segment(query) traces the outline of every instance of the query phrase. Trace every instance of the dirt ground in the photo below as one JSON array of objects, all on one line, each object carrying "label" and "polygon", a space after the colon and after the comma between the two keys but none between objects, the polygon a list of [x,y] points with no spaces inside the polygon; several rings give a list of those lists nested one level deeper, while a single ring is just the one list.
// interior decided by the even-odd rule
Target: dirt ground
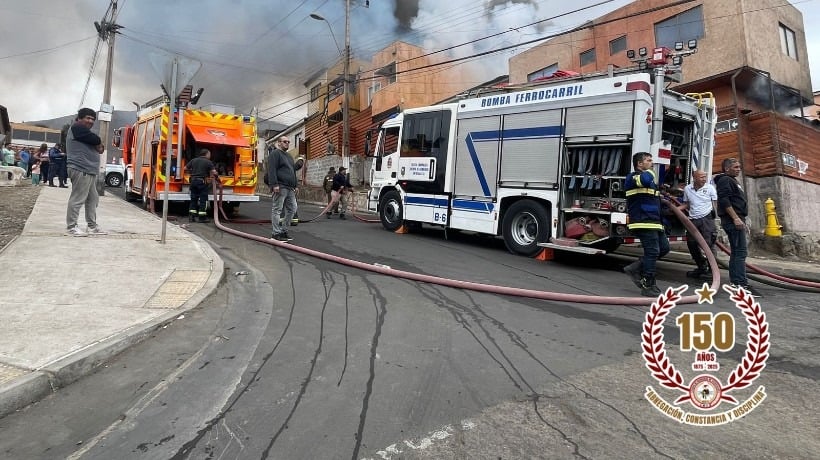
[{"label": "dirt ground", "polygon": [[6,186],[0,187],[0,252],[15,237],[21,233],[39,195],[42,186],[35,186],[30,184],[26,184],[21,186]]}]

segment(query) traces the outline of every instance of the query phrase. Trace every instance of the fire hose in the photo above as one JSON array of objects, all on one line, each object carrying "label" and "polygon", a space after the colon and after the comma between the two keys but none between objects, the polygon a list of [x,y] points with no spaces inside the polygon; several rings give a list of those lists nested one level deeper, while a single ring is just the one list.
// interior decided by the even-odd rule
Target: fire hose
[{"label": "fire hose", "polygon": [[[224,220],[227,222],[239,224],[262,224],[269,223],[272,221],[265,219],[233,219],[229,217],[223,209],[222,204],[222,188],[218,187],[219,192],[215,196],[215,212],[219,212]],[[315,221],[330,211],[334,205],[339,202],[341,195],[337,193],[334,193],[331,200],[319,214],[312,218],[308,219],[299,219],[299,223],[309,223]],[[351,216],[358,220],[367,223],[379,223],[381,220],[366,219],[355,214],[355,200],[351,211]]]},{"label": "fire hose", "polygon": [[[460,289],[552,301],[593,304],[647,306],[654,302],[655,298],[641,297],[612,297],[563,293],[485,284],[467,281],[450,279],[395,269],[386,266],[367,263],[330,254],[240,231],[223,225],[219,219],[219,211],[214,208],[214,222],[217,228],[230,234],[284,249],[287,249],[313,257],[372,272],[420,282],[429,283]],[[711,289],[718,290],[720,286],[719,272],[717,262],[708,245],[691,222],[686,219],[684,214],[674,206],[670,206],[694,237],[705,253],[713,274]],[[699,296],[692,295],[681,298],[679,304],[697,303]],[[217,193],[217,188],[215,183],[213,187],[214,196],[219,198],[217,207],[221,207],[221,197]]]},{"label": "fire hose", "polygon": [[[747,274],[747,277],[761,283],[777,287],[799,291],[816,293],[820,292],[820,283],[812,281],[786,277],[773,273],[749,263],[745,263],[746,268],[762,276]],[[664,202],[670,209],[680,212],[676,205],[680,203],[676,198],[667,196]],[[715,245],[726,254],[731,256],[731,250],[718,240]],[[685,224],[690,222],[686,215],[676,213],[677,217]],[[722,268],[727,269],[729,264],[718,261],[718,265]],[[698,231],[692,231],[687,225],[690,235],[700,236]],[[711,249],[702,251],[708,256],[712,255]],[[769,278],[782,282],[776,283],[765,279]],[[713,274],[715,268],[710,264]],[[782,283],[787,285],[786,287]]]}]

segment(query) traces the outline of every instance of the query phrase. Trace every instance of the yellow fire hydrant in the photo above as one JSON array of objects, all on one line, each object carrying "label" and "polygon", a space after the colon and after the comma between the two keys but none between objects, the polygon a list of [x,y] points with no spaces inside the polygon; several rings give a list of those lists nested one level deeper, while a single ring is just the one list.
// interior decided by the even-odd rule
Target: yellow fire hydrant
[{"label": "yellow fire hydrant", "polygon": [[782,226],[778,224],[775,208],[774,201],[769,197],[765,202],[765,211],[767,222],[764,233],[766,236],[781,237],[783,232],[781,230]]}]

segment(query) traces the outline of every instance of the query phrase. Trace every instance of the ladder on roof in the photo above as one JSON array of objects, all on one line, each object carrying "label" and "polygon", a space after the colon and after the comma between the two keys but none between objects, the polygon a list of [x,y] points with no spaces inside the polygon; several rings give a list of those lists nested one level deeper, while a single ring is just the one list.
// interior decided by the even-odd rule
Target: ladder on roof
[{"label": "ladder on roof", "polygon": [[692,154],[692,163],[695,169],[704,171],[711,176],[712,170],[713,156],[715,144],[714,139],[717,115],[716,112],[714,95],[710,92],[703,93],[687,93],[686,96],[696,99],[696,105],[699,115],[695,121],[696,134]]}]

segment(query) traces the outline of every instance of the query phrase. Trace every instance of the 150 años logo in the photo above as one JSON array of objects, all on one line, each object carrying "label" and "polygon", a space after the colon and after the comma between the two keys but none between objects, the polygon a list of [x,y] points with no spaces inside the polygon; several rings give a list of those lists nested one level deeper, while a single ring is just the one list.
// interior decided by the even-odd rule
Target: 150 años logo
[{"label": "150 a\u00f1os logo", "polygon": [[[643,354],[646,366],[663,388],[679,392],[677,399],[670,403],[650,386],[646,388],[645,398],[665,415],[682,423],[705,426],[725,424],[748,414],[766,398],[765,388],[761,385],[745,400],[739,402],[733,393],[751,386],[766,366],[770,338],[766,316],[752,295],[741,288],[723,287],[746,320],[748,332],[745,351],[740,362],[723,381],[718,376],[720,365],[717,358],[717,352],[727,352],[733,349],[735,342],[735,319],[731,314],[724,312],[713,314],[709,312],[684,312],[675,318],[680,334],[680,352],[695,353],[691,369],[696,375],[687,381],[667,356],[663,332],[664,322],[688,287],[684,285],[677,289],[670,288],[653,303],[643,322],[642,342]],[[713,303],[712,296],[717,293],[705,283],[700,290],[695,291],[699,296],[698,303]],[[723,401],[734,406],[724,411],[717,412],[717,408]],[[688,412],[679,406],[684,403],[690,403],[697,411]]]}]

